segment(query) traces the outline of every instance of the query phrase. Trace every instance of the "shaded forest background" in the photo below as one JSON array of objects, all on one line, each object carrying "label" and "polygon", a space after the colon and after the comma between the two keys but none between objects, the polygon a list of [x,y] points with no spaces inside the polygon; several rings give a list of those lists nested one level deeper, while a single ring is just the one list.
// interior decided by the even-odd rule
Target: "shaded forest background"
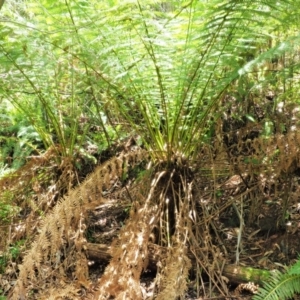
[{"label": "shaded forest background", "polygon": [[[199,299],[217,297],[240,297],[244,290],[256,293],[253,299],[288,299],[300,292],[300,266],[298,254],[300,250],[299,152],[300,136],[299,129],[300,40],[299,31],[300,1],[277,1],[149,1],[84,1],[15,1],[2,2],[0,22],[0,287],[0,299]],[[278,269],[276,273],[264,273],[252,278],[249,266],[263,271]],[[105,254],[91,258],[93,248],[100,244]],[[233,265],[235,270],[231,276],[228,272]],[[236,270],[246,275],[242,280]]]}]

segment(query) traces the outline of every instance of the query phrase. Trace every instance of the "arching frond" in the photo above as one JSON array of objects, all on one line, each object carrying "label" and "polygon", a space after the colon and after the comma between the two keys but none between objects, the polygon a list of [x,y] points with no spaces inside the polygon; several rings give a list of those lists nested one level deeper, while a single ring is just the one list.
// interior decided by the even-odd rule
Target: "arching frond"
[{"label": "arching frond", "polygon": [[269,282],[265,283],[264,287],[260,288],[257,295],[253,296],[253,300],[278,300],[278,299],[282,300],[289,299],[295,294],[300,292],[300,260],[298,260],[297,263],[292,266],[287,272],[283,274],[279,272],[276,272]]}]

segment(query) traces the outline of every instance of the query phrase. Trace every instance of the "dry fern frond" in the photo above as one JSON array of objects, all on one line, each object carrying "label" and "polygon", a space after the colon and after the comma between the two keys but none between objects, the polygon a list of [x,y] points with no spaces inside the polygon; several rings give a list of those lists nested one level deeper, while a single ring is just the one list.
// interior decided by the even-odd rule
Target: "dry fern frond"
[{"label": "dry fern frond", "polygon": [[191,262],[186,253],[186,248],[181,242],[180,244],[173,246],[169,249],[166,260],[164,264],[165,265],[160,275],[159,286],[160,291],[156,298],[157,300],[174,299],[174,300],[179,297],[183,297],[185,292],[187,288],[187,281],[189,270],[191,267]]},{"label": "dry fern frond", "polygon": [[110,296],[117,297],[114,299],[142,299],[139,281],[142,271],[146,269],[148,261],[148,249],[147,247],[151,229],[150,220],[154,212],[150,210],[146,212],[141,208],[137,213],[133,214],[121,231],[118,240],[114,242],[111,248],[111,253],[113,257],[109,265],[106,269],[104,274],[99,281],[98,287],[99,285],[100,292],[96,299],[109,299]]},{"label": "dry fern frond", "polygon": [[[70,191],[68,195],[59,201],[51,213],[47,215],[43,221],[39,234],[33,243],[31,248],[27,253],[20,268],[20,272],[14,288],[10,296],[12,300],[22,297],[29,299],[28,293],[30,289],[37,290],[46,290],[54,286],[57,290],[65,288],[60,283],[74,281],[76,289],[81,286],[88,287],[88,279],[87,262],[84,251],[85,240],[83,236],[84,230],[84,220],[89,210],[106,201],[103,195],[105,191],[103,187],[110,188],[117,178],[122,177],[124,162],[128,162],[132,167],[133,163],[145,158],[145,152],[138,150],[114,158],[100,166],[77,188]],[[41,299],[42,291],[36,296]],[[35,298],[36,294],[31,297]]]},{"label": "dry fern frond", "polygon": [[80,294],[80,289],[79,289],[71,283],[69,284],[65,283],[63,287],[59,288],[53,287],[51,287],[45,291],[43,289],[43,292],[38,299],[41,300],[78,300],[82,298],[78,295]]},{"label": "dry fern frond", "polygon": [[[98,284],[99,291],[95,293],[94,298],[99,300],[108,299],[112,296],[116,299],[142,299],[142,293],[140,287],[140,277],[143,270],[145,270],[148,264],[148,243],[152,229],[155,223],[154,220],[157,213],[155,207],[151,202],[157,186],[163,174],[159,172],[152,181],[150,190],[146,199],[136,199],[135,206],[132,208],[129,219],[121,230],[118,238],[112,243],[111,250],[112,259],[106,269]],[[137,194],[138,197],[144,197],[140,194]]]},{"label": "dry fern frond", "polygon": [[[9,237],[2,242],[7,242],[3,246],[4,251],[8,244],[13,243],[22,239],[27,239],[29,245],[31,238],[36,232],[41,220],[40,216],[41,212],[46,213],[53,208],[60,194],[66,191],[73,185],[76,171],[70,162],[66,162],[62,165],[58,164],[57,154],[60,148],[52,146],[45,153],[38,156],[29,156],[26,164],[16,171],[7,175],[0,180],[0,196],[1,202],[9,204],[12,212],[9,218],[10,226],[0,226],[0,233],[9,231]],[[0,220],[0,225],[8,223]]]}]

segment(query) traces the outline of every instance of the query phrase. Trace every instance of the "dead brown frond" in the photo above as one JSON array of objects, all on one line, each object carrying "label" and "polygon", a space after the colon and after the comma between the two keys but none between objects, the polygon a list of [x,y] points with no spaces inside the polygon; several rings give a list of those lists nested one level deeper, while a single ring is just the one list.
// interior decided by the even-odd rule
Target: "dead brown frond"
[{"label": "dead brown frond", "polygon": [[112,259],[104,274],[99,281],[99,293],[96,293],[96,299],[109,299],[112,295],[116,299],[142,299],[142,295],[139,282],[142,271],[147,268],[148,260],[148,251],[147,247],[149,239],[151,227],[150,220],[153,215],[153,211],[149,210],[145,214],[145,210],[137,207],[137,212],[131,214],[131,216],[121,231],[118,239],[112,244],[111,249]]},{"label": "dead brown frond", "polygon": [[84,237],[85,227],[84,221],[88,211],[101,203],[105,203],[105,199],[103,195],[126,170],[130,166],[139,161],[145,158],[145,152],[138,150],[114,158],[100,166],[77,188],[70,191],[68,195],[58,202],[51,213],[46,216],[42,223],[39,233],[28,252],[24,258],[23,263],[20,267],[20,273],[9,299],[43,299],[46,291],[54,286],[57,291],[64,289],[66,282],[75,282],[69,288],[70,295],[78,294],[78,289],[83,287],[88,288],[89,283],[88,278],[87,259],[84,253],[84,246],[86,242]]},{"label": "dead brown frond", "polygon": [[[94,299],[108,299],[112,296],[116,299],[142,299],[142,292],[140,288],[140,277],[143,270],[146,270],[148,263],[148,244],[151,232],[155,224],[156,214],[156,207],[153,202],[153,198],[158,184],[163,176],[163,171],[156,174],[150,185],[146,184],[148,174],[144,177],[144,181],[140,181],[141,192],[132,194],[131,198],[135,201],[131,210],[130,217],[121,231],[118,238],[113,243],[111,249],[112,259],[106,269],[98,284],[98,292],[95,292]],[[149,186],[148,193],[146,193]]]},{"label": "dead brown frond", "polygon": [[156,299],[160,300],[169,299],[178,299],[179,296],[182,299],[184,299],[184,294],[187,289],[187,283],[190,267],[191,269],[191,262],[187,255],[186,248],[184,245],[184,242],[180,241],[177,246],[176,244],[169,248],[166,259],[163,263],[163,267],[159,272],[157,277],[158,293]]},{"label": "dead brown frond", "polygon": [[0,233],[7,235],[6,245],[0,245],[5,249],[8,244],[12,244],[31,235],[34,235],[41,219],[39,216],[46,213],[52,209],[59,197],[59,195],[64,193],[74,185],[76,180],[76,170],[70,161],[66,158],[62,158],[61,163],[59,163],[57,156],[58,149],[51,147],[43,155],[37,156],[32,156],[28,158],[28,162],[22,167],[16,171],[7,175],[0,180],[0,197],[2,205],[7,204],[11,206],[12,216],[7,220],[0,220]]}]

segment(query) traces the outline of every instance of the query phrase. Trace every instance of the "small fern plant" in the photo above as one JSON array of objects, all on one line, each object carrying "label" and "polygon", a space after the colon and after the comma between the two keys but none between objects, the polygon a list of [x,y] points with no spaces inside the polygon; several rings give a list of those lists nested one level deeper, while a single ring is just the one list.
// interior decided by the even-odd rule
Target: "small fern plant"
[{"label": "small fern plant", "polygon": [[291,299],[295,294],[300,293],[300,256],[297,262],[284,273],[276,272],[273,278],[270,279],[264,286],[260,288],[257,295],[256,295],[251,299],[256,300],[278,300]]}]

